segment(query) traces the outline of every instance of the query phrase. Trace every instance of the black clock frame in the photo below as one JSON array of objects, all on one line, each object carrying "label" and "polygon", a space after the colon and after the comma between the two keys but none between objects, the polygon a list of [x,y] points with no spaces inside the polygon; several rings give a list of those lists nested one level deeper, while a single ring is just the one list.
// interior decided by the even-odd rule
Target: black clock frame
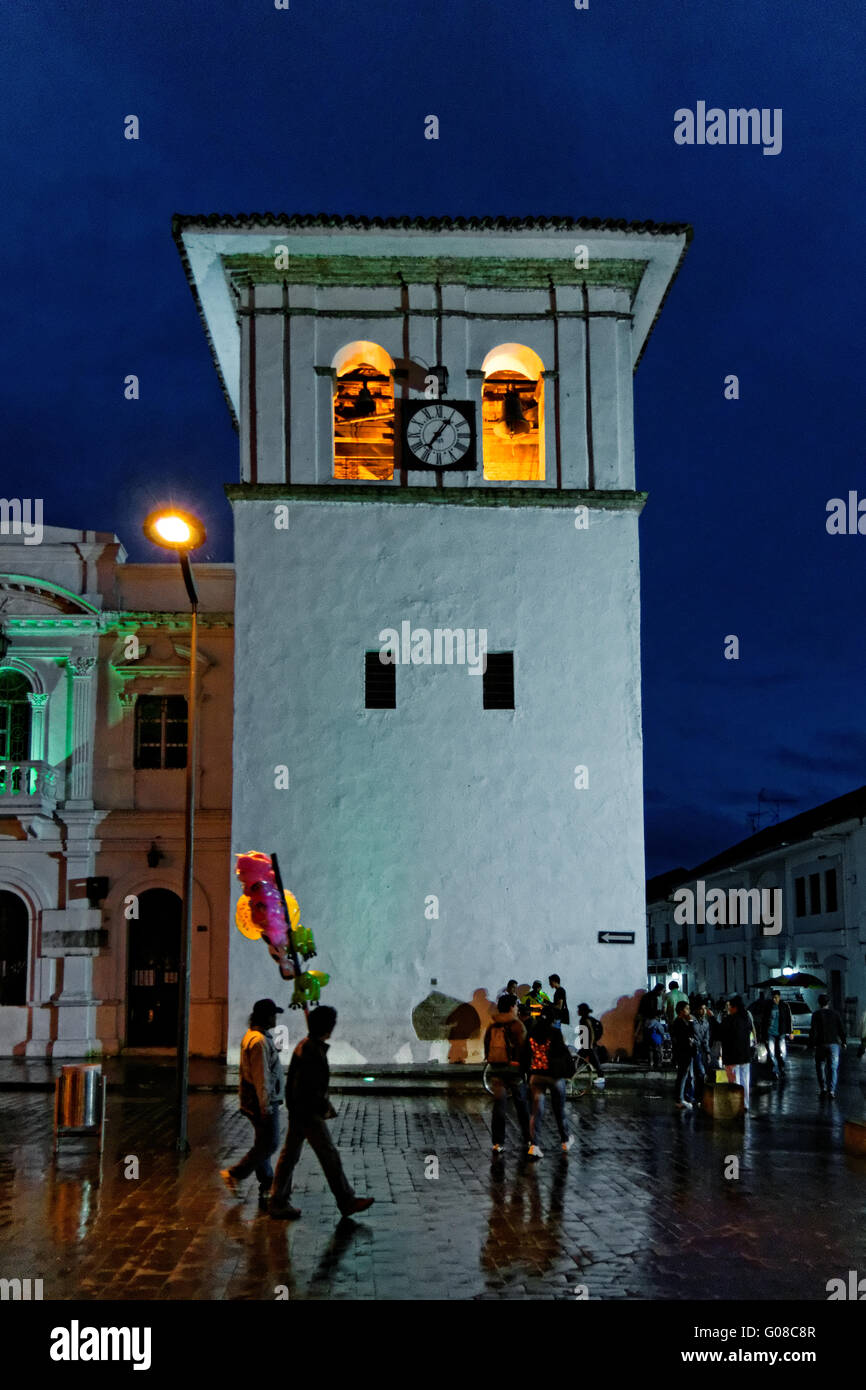
[{"label": "black clock frame", "polygon": [[[476,402],[441,398],[433,399],[421,399],[405,400],[401,403],[401,432],[402,466],[406,471],[474,471],[478,468],[476,417]],[[418,412],[439,405],[457,411],[467,421],[470,431],[470,441],[466,452],[457,460],[451,463],[423,462],[410,448],[407,437],[409,424]]]}]

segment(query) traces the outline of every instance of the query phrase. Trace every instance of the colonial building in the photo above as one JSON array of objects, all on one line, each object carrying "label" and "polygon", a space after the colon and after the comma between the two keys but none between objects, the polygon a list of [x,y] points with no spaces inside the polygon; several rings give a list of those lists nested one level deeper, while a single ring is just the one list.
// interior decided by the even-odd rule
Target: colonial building
[{"label": "colonial building", "polygon": [[[646,496],[635,488],[631,379],[690,239],[687,226],[537,219],[364,219],[269,216],[176,218],[175,236],[240,440],[240,481],[227,489],[234,513],[236,598],[233,850],[279,851],[285,880],[320,945],[315,965],[332,975],[324,997],[341,1012],[334,1060],[422,1061],[457,1040],[475,1057],[491,994],[512,974],[526,980],[555,971],[609,1021],[610,1046],[630,1046],[633,996],[645,981],[638,521]],[[229,1056],[235,1055],[251,1000],[281,990],[267,951],[232,931],[229,978]]]},{"label": "colonial building", "polygon": [[[766,828],[692,869],[677,869],[649,881],[647,888],[647,949],[650,986],[675,974],[686,980],[685,989],[724,996],[739,993],[752,998],[760,981],[798,970],[822,980],[833,1004],[855,1028],[866,1001],[866,786]],[[749,892],[757,909],[755,890],[764,892],[767,907],[773,892],[782,912],[768,933],[754,911],[736,913],[736,923],[727,910],[725,924],[708,920],[716,913],[695,911],[693,923],[678,921],[674,914],[690,901],[681,894],[685,888],[693,895],[696,908],[717,889],[731,902],[731,892]],[[818,988],[804,993],[805,1001],[815,1007]]]},{"label": "colonial building", "polygon": [[[177,564],[130,564],[116,536],[46,527],[38,545],[5,526],[0,538],[0,1054],[76,1057],[128,1048],[173,1048],[176,1038],[190,617]],[[233,569],[229,564],[198,564],[195,569],[200,592],[201,755],[197,789],[196,893],[192,969],[191,1051],[216,1056],[225,1050],[229,887]]]}]

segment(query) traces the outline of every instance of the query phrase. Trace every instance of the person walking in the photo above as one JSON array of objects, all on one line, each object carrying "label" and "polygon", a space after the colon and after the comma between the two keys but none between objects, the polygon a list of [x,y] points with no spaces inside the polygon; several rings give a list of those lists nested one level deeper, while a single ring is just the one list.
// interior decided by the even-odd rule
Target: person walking
[{"label": "person walking", "polygon": [[506,1132],[506,1109],[509,1096],[515,1109],[524,1146],[528,1150],[530,1143],[530,1122],[523,1065],[524,1050],[527,1035],[525,1026],[517,1017],[517,998],[507,992],[498,999],[496,1012],[486,1030],[483,1041],[484,1055],[489,1067],[489,1082],[493,1096],[493,1109],[491,1127],[493,1155],[498,1157],[503,1151]]},{"label": "person walking", "polygon": [[567,995],[558,975],[552,974],[549,977],[549,986],[552,992],[552,1002],[554,1013],[552,1021],[554,1027],[561,1029],[570,1024],[570,1016],[567,1003]]},{"label": "person walking", "polygon": [[680,1000],[676,1007],[676,1016],[671,1028],[672,1054],[676,1069],[676,1091],[677,1095],[676,1108],[681,1109],[692,1109],[693,1105],[686,1094],[688,1088],[694,1096],[693,1077],[693,1061],[697,1050],[692,1024],[690,1006],[687,1000]]},{"label": "person walking", "polygon": [[316,1155],[343,1217],[354,1215],[368,1209],[375,1199],[356,1196],[346,1178],[339,1155],[325,1122],[336,1115],[328,1097],[329,1073],[327,1040],[331,1037],[337,1018],[337,1011],[331,1006],[321,1005],[311,1012],[308,1019],[308,1035],[295,1048],[289,1067],[286,1085],[286,1103],[289,1113],[289,1127],[278,1163],[271,1194],[270,1216],[279,1219],[298,1219],[302,1213],[290,1203],[294,1171],[306,1140]]},{"label": "person walking", "polygon": [[819,1093],[821,1097],[828,1096],[831,1100],[836,1096],[840,1050],[847,1047],[847,1040],[842,1019],[837,1011],[829,1007],[829,996],[821,994],[818,1000],[819,1008],[812,1015],[808,1046],[810,1050],[814,1048]]},{"label": "person walking", "polygon": [[271,999],[260,999],[255,1002],[249,1018],[249,1027],[241,1042],[239,1098],[240,1110],[253,1124],[254,1140],[251,1149],[238,1163],[219,1172],[230,1191],[237,1194],[238,1186],[254,1172],[259,1184],[259,1204],[266,1207],[273,1178],[273,1170],[270,1161],[279,1144],[279,1114],[284,1074],[277,1049],[270,1035],[277,1022],[277,1015],[285,1012]]},{"label": "person walking", "polygon": [[554,1025],[552,1004],[548,1003],[530,1031],[526,1046],[526,1064],[529,1075],[532,1106],[530,1121],[530,1143],[528,1154],[533,1159],[540,1159],[544,1154],[537,1141],[544,1108],[546,1094],[549,1093],[563,1153],[569,1153],[574,1141],[569,1134],[565,1116],[565,1091],[567,1078],[574,1074],[574,1060],[559,1030]]},{"label": "person walking", "polygon": [[672,978],[664,998],[664,1017],[670,1029],[676,1017],[676,1007],[679,1002],[684,1000],[688,1003],[686,994],[680,988],[678,978]]},{"label": "person walking", "polygon": [[726,1014],[719,1025],[722,1059],[730,1083],[742,1085],[744,1094],[744,1111],[748,1113],[750,1096],[751,1039],[752,1035],[751,1022],[742,997],[738,995],[728,1000]]},{"label": "person walking", "polygon": [[577,1036],[579,1051],[588,1058],[598,1074],[600,1079],[603,1075],[603,1067],[597,1050],[597,1045],[603,1033],[603,1026],[599,1020],[593,1016],[589,1005],[585,1002],[578,1005],[578,1013]]},{"label": "person walking", "polygon": [[782,1000],[780,990],[776,989],[769,998],[762,1000],[755,1019],[758,1040],[766,1045],[771,1066],[773,1080],[783,1079],[786,1072],[787,1047],[792,1031],[792,1016],[789,1004]]}]

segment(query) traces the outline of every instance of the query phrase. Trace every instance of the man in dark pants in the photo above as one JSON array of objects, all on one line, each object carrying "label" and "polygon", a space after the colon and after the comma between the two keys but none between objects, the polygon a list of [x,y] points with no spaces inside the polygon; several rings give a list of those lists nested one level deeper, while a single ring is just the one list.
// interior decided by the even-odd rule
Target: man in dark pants
[{"label": "man in dark pants", "polygon": [[690,1086],[693,1097],[693,1061],[696,1049],[689,1004],[687,1000],[679,1000],[676,1005],[676,1017],[671,1029],[673,1059],[677,1068],[676,1085],[677,1096],[676,1107],[680,1109],[692,1109],[692,1101],[687,1099],[686,1093]]},{"label": "man in dark pants", "polygon": [[847,1040],[843,1022],[837,1011],[829,1007],[829,996],[822,994],[818,1000],[819,1007],[812,1016],[808,1046],[815,1049],[816,1071],[821,1097],[828,1095],[830,1099],[835,1099],[837,1084],[840,1048],[847,1048]]},{"label": "man in dark pants", "polygon": [[354,1215],[369,1208],[375,1199],[356,1197],[347,1180],[338,1154],[325,1122],[336,1115],[328,1097],[329,1075],[327,1039],[331,1036],[337,1017],[336,1010],[326,1005],[314,1009],[308,1020],[308,1036],[297,1045],[291,1060],[286,1083],[286,1102],[289,1112],[289,1128],[278,1163],[271,1194],[270,1216],[280,1219],[297,1219],[302,1213],[290,1203],[294,1170],[305,1141],[309,1142],[317,1157],[343,1217]]},{"label": "man in dark pants", "polygon": [[262,999],[255,1002],[249,1020],[249,1027],[241,1043],[240,1062],[240,1110],[254,1126],[254,1144],[244,1158],[230,1168],[221,1171],[221,1177],[232,1192],[237,1193],[238,1184],[255,1172],[259,1185],[259,1200],[262,1207],[266,1205],[273,1178],[273,1172],[270,1160],[279,1143],[279,1111],[283,1082],[283,1070],[277,1049],[269,1034],[276,1024],[277,1014],[283,1012],[272,999]]},{"label": "man in dark pants", "polygon": [[780,990],[775,989],[770,999],[762,999],[760,1009],[756,1011],[756,1020],[758,1040],[767,1046],[774,1081],[785,1076],[787,1047],[792,1031],[792,1016],[790,1006],[782,1000]]}]

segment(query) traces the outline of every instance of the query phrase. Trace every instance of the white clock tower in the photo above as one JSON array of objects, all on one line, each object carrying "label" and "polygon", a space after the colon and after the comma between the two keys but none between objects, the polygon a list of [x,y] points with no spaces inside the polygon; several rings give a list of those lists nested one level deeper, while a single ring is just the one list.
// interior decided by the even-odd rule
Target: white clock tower
[{"label": "white clock tower", "polygon": [[[646,981],[639,637],[638,518],[646,497],[635,489],[631,378],[691,237],[688,226],[564,219],[383,219],[269,216],[175,218],[175,234],[240,440],[240,482],[227,488],[235,520],[236,610],[233,849],[275,851],[320,950],[312,965],[332,975],[322,998],[340,1011],[331,1059],[375,1063],[476,1057],[491,1002],[506,981],[561,976],[573,1008],[584,998],[605,1021],[605,1043],[630,1048],[634,994]],[[229,1054],[235,1056],[251,1003],[284,992],[267,952],[231,928]]]}]

